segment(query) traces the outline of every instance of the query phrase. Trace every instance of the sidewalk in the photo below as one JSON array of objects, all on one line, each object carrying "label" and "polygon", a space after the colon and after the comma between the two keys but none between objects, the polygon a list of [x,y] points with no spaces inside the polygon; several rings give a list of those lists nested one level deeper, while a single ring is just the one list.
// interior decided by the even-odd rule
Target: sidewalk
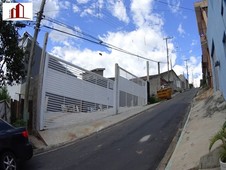
[{"label": "sidewalk", "polygon": [[[219,129],[226,120],[226,103],[220,93],[221,92],[217,92],[213,94],[213,90],[208,90],[206,91],[200,90],[196,97],[193,100],[192,106],[187,120],[183,130],[182,129],[181,135],[178,141],[175,149],[165,169],[166,170],[189,170],[207,169],[218,170],[219,168],[217,154],[214,155],[216,161],[213,161],[213,157],[211,160],[206,158],[209,153],[209,140]],[[218,147],[216,143],[212,149],[213,150]]]},{"label": "sidewalk", "polygon": [[[47,120],[46,125],[49,128],[43,131],[39,131],[39,135],[44,140],[38,140],[35,136],[30,136],[31,141],[35,147],[34,152],[35,154],[61,146],[90,135],[94,133],[98,133],[101,130],[107,128],[132,117],[156,105],[157,104],[153,104],[145,106],[133,107],[122,110],[117,115],[113,114],[113,110],[109,110],[104,112],[80,113],[49,113],[47,116]],[[46,141],[43,143],[42,141]]]}]

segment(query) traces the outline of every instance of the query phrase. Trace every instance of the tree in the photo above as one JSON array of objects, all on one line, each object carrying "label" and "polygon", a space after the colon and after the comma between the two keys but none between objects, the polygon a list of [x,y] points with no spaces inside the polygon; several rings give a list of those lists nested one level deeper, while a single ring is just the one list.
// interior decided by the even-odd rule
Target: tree
[{"label": "tree", "polygon": [[10,97],[6,86],[2,86],[0,89],[0,102],[2,100],[6,100],[8,103],[10,101]]},{"label": "tree", "polygon": [[11,21],[3,21],[2,18],[2,14],[0,11],[0,87],[1,87],[7,84],[11,86],[14,82],[19,83],[20,83],[22,79],[25,75],[25,71],[24,67],[25,59],[23,49],[18,46],[18,37],[19,39],[18,28],[16,27],[16,23],[15,23]]}]

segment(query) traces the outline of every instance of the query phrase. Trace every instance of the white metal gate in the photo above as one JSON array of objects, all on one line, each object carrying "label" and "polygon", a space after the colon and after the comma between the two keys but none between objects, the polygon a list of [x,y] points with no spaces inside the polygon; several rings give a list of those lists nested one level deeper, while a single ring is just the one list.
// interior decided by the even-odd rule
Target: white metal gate
[{"label": "white metal gate", "polygon": [[45,116],[49,112],[92,112],[111,108],[115,107],[115,113],[118,113],[118,109],[127,107],[140,106],[147,104],[147,87],[146,82],[136,76],[132,74],[120,67],[116,63],[116,68],[115,81],[105,78],[102,76],[89,71],[56,57],[47,54],[46,59],[43,75],[42,87],[42,91],[40,99],[41,103],[40,105],[39,118],[39,128],[40,130],[44,129]]},{"label": "white metal gate", "polygon": [[113,91],[114,81],[111,80],[89,71],[75,65],[53,56],[47,54],[44,72],[42,92],[40,123],[40,129],[44,129],[44,125],[43,125],[45,113],[49,111],[54,112],[62,112],[66,111],[77,112],[90,112],[107,109],[113,107]]},{"label": "white metal gate", "polygon": [[116,114],[117,114],[120,108],[130,107],[146,105],[147,103],[147,85],[146,81],[143,80],[129,72],[122,68],[116,64],[115,69],[115,100],[114,98],[115,110]]}]

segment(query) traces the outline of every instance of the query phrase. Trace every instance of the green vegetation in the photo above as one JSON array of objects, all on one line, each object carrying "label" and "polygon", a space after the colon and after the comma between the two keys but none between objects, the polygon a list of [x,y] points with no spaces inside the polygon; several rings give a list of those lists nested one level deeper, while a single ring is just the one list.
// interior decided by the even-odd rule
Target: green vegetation
[{"label": "green vegetation", "polygon": [[5,101],[10,102],[10,97],[6,86],[2,86],[1,88],[0,86],[0,101],[3,100],[7,100]]},{"label": "green vegetation", "polygon": [[222,149],[220,153],[220,157],[222,162],[226,162],[226,122],[224,122],[223,126],[221,128],[210,140],[209,150],[211,150],[212,146],[216,143],[214,142],[220,141],[222,142],[222,146],[221,144]]},{"label": "green vegetation", "polygon": [[18,40],[19,36],[18,31],[18,27],[16,22],[7,21],[3,21],[2,18],[2,14],[0,10],[0,87],[1,87],[7,84],[12,85],[14,82],[19,83],[25,76],[24,66],[25,60],[23,49],[18,46]]},{"label": "green vegetation", "polygon": [[149,99],[150,104],[158,103],[160,100],[155,96],[151,96]]},{"label": "green vegetation", "polygon": [[18,127],[27,127],[26,121],[25,121],[21,119],[20,120],[16,120],[13,124],[13,126]]}]

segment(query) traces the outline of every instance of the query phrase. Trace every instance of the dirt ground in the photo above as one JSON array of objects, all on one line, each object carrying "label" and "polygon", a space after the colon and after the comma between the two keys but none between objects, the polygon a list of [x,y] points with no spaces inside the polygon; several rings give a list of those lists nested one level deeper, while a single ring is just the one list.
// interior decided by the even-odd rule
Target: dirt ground
[{"label": "dirt ground", "polygon": [[[205,155],[209,153],[209,140],[219,129],[226,120],[226,102],[219,91],[214,93],[212,89],[201,89],[193,100],[192,106],[189,115],[188,119],[181,134],[181,136],[178,142],[174,152],[166,168],[166,169],[171,170],[187,170],[192,169],[199,166],[200,158]],[[213,148],[213,149],[219,146],[219,143],[216,143]]]}]

